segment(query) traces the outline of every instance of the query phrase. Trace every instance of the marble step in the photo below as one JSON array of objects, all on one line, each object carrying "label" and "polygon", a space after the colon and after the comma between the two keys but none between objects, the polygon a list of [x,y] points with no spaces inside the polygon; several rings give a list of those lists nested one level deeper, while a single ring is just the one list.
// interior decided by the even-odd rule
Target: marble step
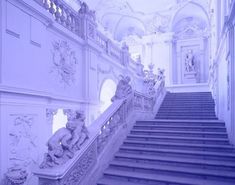
[{"label": "marble step", "polygon": [[165,99],[172,99],[172,100],[176,99],[179,100],[177,99],[188,100],[200,100],[198,101],[202,100],[200,99],[207,100],[213,101],[213,98],[210,96],[171,96],[167,95],[166,94]]},{"label": "marble step", "polygon": [[[107,178],[116,181],[116,180],[120,181],[120,185],[125,185],[125,182],[133,182],[140,183],[144,185],[164,185],[162,184],[167,185],[171,184],[176,185],[234,185],[234,183],[232,182],[219,182],[215,180],[187,178],[188,177],[176,176],[178,177],[168,175],[150,174],[144,174],[139,172],[129,171],[124,171],[113,169],[109,169],[104,172],[104,176],[101,180],[101,181]],[[98,185],[100,185],[99,182]]]},{"label": "marble step", "polygon": [[201,116],[192,116],[188,115],[190,116],[184,115],[157,115],[156,114],[155,119],[195,119],[199,120],[203,119],[214,120],[218,119],[217,117],[213,116],[205,116],[199,115]]},{"label": "marble step", "polygon": [[213,180],[224,181],[235,182],[235,171],[226,171],[207,169],[200,169],[184,167],[175,166],[169,165],[171,166],[162,165],[158,164],[158,165],[154,164],[150,164],[134,162],[120,161],[115,160],[110,163],[110,167],[106,170],[112,169],[116,169],[126,171],[131,171],[140,172],[146,174],[158,174],[176,176],[181,176],[194,178],[201,179],[209,179]]},{"label": "marble step", "polygon": [[102,180],[101,178],[97,184],[98,185],[147,185],[145,184],[138,183],[136,182],[132,182],[124,181],[116,179],[108,178],[102,178]]},{"label": "marble step", "polygon": [[200,103],[209,103],[214,104],[214,100],[211,100],[206,98],[190,99],[191,98],[187,99],[183,98],[182,99],[178,98],[165,98],[163,101],[163,103],[168,102],[172,103],[176,102],[177,103],[184,102],[188,103],[186,102],[193,103],[197,103],[195,104]]},{"label": "marble step", "polygon": [[180,143],[162,142],[144,141],[140,141],[130,140],[126,139],[123,144],[125,146],[129,146],[147,148],[151,148],[170,149],[184,150],[199,151],[206,151],[226,153],[227,152],[235,152],[235,149],[230,145],[218,145],[200,144],[192,144]]},{"label": "marble step", "polygon": [[206,117],[204,118],[209,117],[215,117],[217,116],[213,113],[197,113],[181,112],[177,112],[179,113],[173,112],[160,112],[155,116],[187,116],[187,117],[191,116],[195,117],[194,116],[200,117],[198,116],[202,117]]},{"label": "marble step", "polygon": [[203,133],[206,132],[217,132],[226,133],[226,129],[225,127],[221,127],[205,126],[190,126],[184,125],[180,126],[176,125],[169,125],[169,126],[165,124],[148,124],[142,123],[144,124],[138,124],[134,125],[133,129],[138,130],[146,129],[147,130],[162,131],[166,130],[181,131],[187,131],[185,132],[192,131],[199,131]]},{"label": "marble step", "polygon": [[183,108],[188,107],[186,108],[190,107],[195,109],[200,108],[204,108],[202,107],[209,109],[209,108],[212,109],[214,108],[214,104],[210,104],[198,103],[199,104],[185,103],[181,102],[177,103],[172,103],[174,102],[169,103],[165,103],[163,102],[161,106],[162,107],[166,107],[170,109],[170,107],[173,108]]},{"label": "marble step", "polygon": [[[215,111],[213,110],[207,110],[209,111],[202,110],[200,109],[196,111],[194,110],[187,110],[186,108],[187,112],[188,113],[192,113],[199,114],[200,113],[207,114],[205,113],[210,114],[215,114]],[[175,109],[177,110],[169,109],[165,109],[167,110],[161,109],[159,109],[158,113],[163,113],[167,112],[176,113],[180,113],[184,112],[181,110]]]},{"label": "marble step", "polygon": [[144,129],[140,130],[132,129],[130,133],[134,135],[146,135],[144,134],[151,136],[174,136],[191,137],[195,137],[212,138],[226,138],[228,137],[226,131],[225,133],[215,132],[206,132],[188,131],[178,131],[172,130],[162,131],[150,130]]},{"label": "marble step", "polygon": [[235,153],[225,153],[217,152],[199,151],[182,150],[172,149],[166,149],[150,148],[134,147],[130,146],[126,146],[122,145],[120,148],[120,152],[129,153],[142,154],[146,154],[166,156],[177,157],[194,158],[212,160],[217,160],[230,161],[234,162],[235,160]]},{"label": "marble step", "polygon": [[179,115],[183,114],[198,115],[210,115],[208,116],[212,115],[215,116],[215,112],[213,111],[209,112],[203,111],[199,112],[193,111],[180,111],[176,110],[178,111],[172,110],[167,111],[165,110],[159,110],[158,114],[157,112],[158,116],[160,114],[174,114]]},{"label": "marble step", "polygon": [[155,119],[151,120],[146,120],[138,121],[134,124],[137,125],[156,125],[175,126],[203,126],[212,127],[216,126],[223,127],[221,126],[225,127],[225,123],[223,121],[217,120],[191,120],[169,119]]},{"label": "marble step", "polygon": [[178,102],[179,103],[172,102],[168,102],[170,103],[163,102],[161,106],[163,107],[167,107],[171,106],[172,107],[176,107],[183,108],[184,106],[188,107],[195,108],[203,107],[209,109],[210,107],[210,109],[214,108],[214,104],[200,103],[190,103],[192,102],[188,103]]},{"label": "marble step", "polygon": [[134,162],[152,164],[159,165],[157,164],[178,166],[195,168],[202,169],[212,169],[228,171],[235,171],[235,160],[234,162],[230,161],[210,160],[191,158],[173,157],[168,156],[148,155],[137,154],[127,153],[117,152],[114,159],[116,160]]},{"label": "marble step", "polygon": [[128,134],[127,137],[127,139],[133,140],[144,141],[157,141],[177,143],[191,143],[204,144],[208,144],[225,145],[229,145],[229,139],[227,138],[210,138],[192,137],[186,137],[168,136],[156,136],[142,135],[138,135]]}]

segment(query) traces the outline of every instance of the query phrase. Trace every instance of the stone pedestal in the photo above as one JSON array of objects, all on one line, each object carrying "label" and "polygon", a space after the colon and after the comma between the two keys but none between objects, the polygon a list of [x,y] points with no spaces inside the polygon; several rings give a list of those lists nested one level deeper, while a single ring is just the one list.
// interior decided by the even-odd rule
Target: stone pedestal
[{"label": "stone pedestal", "polygon": [[197,83],[197,76],[196,72],[192,71],[194,72],[188,72],[184,73],[184,76],[183,83],[191,83],[189,84]]}]

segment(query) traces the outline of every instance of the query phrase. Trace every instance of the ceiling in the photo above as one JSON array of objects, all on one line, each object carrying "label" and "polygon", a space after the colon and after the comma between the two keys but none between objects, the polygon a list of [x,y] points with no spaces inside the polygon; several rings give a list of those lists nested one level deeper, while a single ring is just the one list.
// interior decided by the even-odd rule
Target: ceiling
[{"label": "ceiling", "polygon": [[[179,21],[188,17],[193,17],[208,23],[208,17],[207,13],[209,8],[209,0],[84,0],[88,5],[92,9],[96,11],[96,17],[99,24],[103,27],[105,31],[110,33],[115,40],[120,41],[129,36],[130,35],[135,35],[139,37],[146,35],[157,33],[161,33],[173,31],[174,25]],[[79,9],[79,0],[65,0],[75,9]]]}]

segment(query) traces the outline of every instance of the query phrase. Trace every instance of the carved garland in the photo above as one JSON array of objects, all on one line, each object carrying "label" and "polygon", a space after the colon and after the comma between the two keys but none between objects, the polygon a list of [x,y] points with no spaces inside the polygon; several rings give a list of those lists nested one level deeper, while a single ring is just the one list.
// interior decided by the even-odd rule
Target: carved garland
[{"label": "carved garland", "polygon": [[53,47],[52,56],[53,62],[53,66],[51,72],[52,72],[58,75],[60,79],[60,81],[66,85],[70,86],[70,85],[75,83],[75,80],[77,60],[76,56],[75,51],[72,50],[67,41],[55,41],[52,43]]}]

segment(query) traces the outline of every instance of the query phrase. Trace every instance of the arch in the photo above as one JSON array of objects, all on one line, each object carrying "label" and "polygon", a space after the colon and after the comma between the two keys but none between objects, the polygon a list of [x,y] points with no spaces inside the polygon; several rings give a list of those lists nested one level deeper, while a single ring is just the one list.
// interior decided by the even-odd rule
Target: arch
[{"label": "arch", "polygon": [[[209,19],[209,17],[206,11],[203,6],[197,3],[190,1],[192,2],[187,3],[183,6],[179,8],[173,17],[171,21],[170,26],[171,31],[173,31],[175,24],[183,18],[190,17],[197,17],[204,18],[208,26],[210,22]],[[185,13],[184,11],[186,10],[188,9],[191,11]],[[198,11],[193,11],[191,10],[196,9]],[[183,15],[183,13],[184,13],[186,14]],[[203,16],[203,17],[200,16],[204,15]],[[182,17],[181,16],[182,13]]]},{"label": "arch", "polygon": [[115,39],[119,40],[119,41],[126,36],[131,35],[136,35],[140,37],[144,35],[146,31],[146,27],[144,23],[139,19],[138,18],[126,15],[125,15],[121,17],[117,23],[115,29],[114,34],[113,34]]},{"label": "arch", "polygon": [[112,102],[111,103],[111,99],[114,95],[116,90],[116,85],[117,85],[115,81],[114,80],[110,78],[106,78],[102,83],[99,94],[99,99],[101,103],[100,110],[101,113],[105,111],[108,107],[109,106],[110,106]]}]

